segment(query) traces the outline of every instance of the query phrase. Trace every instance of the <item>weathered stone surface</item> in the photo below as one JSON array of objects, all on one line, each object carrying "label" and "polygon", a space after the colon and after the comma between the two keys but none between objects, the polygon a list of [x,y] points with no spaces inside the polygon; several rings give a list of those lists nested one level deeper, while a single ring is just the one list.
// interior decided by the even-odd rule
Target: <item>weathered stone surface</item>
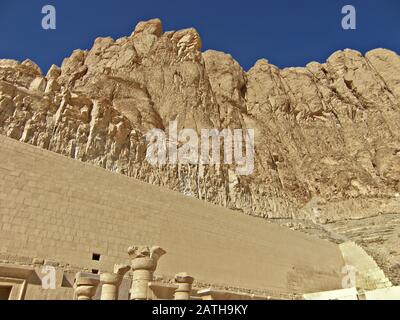
[{"label": "weathered stone surface", "polygon": [[[67,269],[71,277],[57,278],[57,288],[65,280],[72,286],[76,272],[109,273],[116,273],[114,266],[116,262],[128,263],[129,257],[126,250],[130,245],[131,264],[141,282],[143,275],[149,281],[172,283],[176,272],[187,269],[196,280],[195,288],[208,288],[268,296],[292,298],[299,293],[329,290],[340,288],[342,275],[340,271],[344,263],[340,250],[336,244],[300,233],[267,221],[249,216],[159,187],[101,169],[83,162],[72,160],[64,156],[0,135],[0,198],[2,219],[0,237],[0,261],[30,265],[34,257],[60,262],[58,269]],[[34,278],[37,285],[33,292],[26,292],[31,297],[41,297],[56,298],[56,290],[44,290]],[[160,244],[168,251],[158,262],[153,281],[150,276],[155,266],[155,261],[164,252],[158,247],[149,247],[145,244]],[[127,300],[130,281],[122,281],[121,293]],[[72,291],[61,291],[64,296],[72,298]],[[93,260],[93,254],[100,254],[100,260]],[[41,274],[42,265],[37,272]]]},{"label": "weathered stone surface", "polygon": [[[0,132],[10,137],[155,184],[164,186],[198,198],[250,214],[270,218],[304,218],[323,223],[348,218],[361,218],[383,213],[400,212],[400,203],[394,195],[400,191],[400,60],[396,53],[383,49],[372,50],[364,56],[353,50],[336,51],[323,63],[311,62],[306,67],[279,69],[265,60],[260,60],[246,73],[229,54],[209,50],[202,53],[200,36],[193,28],[163,33],[161,22],[156,19],[139,23],[131,36],[118,39],[97,38],[89,51],[76,50],[58,67],[52,66],[45,77],[32,61],[0,60]],[[145,161],[146,145],[143,135],[151,128],[166,129],[170,120],[178,120],[178,128],[195,128],[198,132],[203,128],[255,128],[255,172],[249,176],[237,176],[230,166],[167,165],[154,167]]]}]

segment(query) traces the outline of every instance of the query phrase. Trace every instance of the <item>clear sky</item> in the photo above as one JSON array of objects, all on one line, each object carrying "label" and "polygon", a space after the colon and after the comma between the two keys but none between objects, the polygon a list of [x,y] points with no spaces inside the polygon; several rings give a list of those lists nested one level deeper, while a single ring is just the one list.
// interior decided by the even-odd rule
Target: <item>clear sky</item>
[{"label": "clear sky", "polygon": [[[339,49],[352,48],[363,52],[378,47],[384,47],[400,53],[400,0],[253,0],[158,0],[34,0],[0,0],[0,58],[10,58],[21,60],[28,58],[36,62],[45,73],[52,63],[60,65],[64,57],[68,56],[75,48],[90,49],[95,38],[101,36],[110,36],[114,38],[130,35],[138,21],[157,17],[161,18],[165,31],[193,27],[200,33],[203,43],[203,50],[214,49],[229,53],[247,70],[261,57],[280,67],[293,66],[302,66],[311,61],[325,61],[330,54]],[[41,28],[42,7],[47,4],[54,5],[56,9],[56,30],[45,30]],[[343,30],[341,24],[342,17],[341,8],[347,4],[352,4],[356,9],[356,30]]]}]

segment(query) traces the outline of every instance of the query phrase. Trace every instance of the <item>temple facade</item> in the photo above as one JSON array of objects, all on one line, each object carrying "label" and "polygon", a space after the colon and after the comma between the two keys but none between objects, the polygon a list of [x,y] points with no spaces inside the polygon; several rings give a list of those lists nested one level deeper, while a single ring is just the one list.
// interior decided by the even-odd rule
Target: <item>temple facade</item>
[{"label": "temple facade", "polygon": [[282,227],[264,220],[242,214],[169,190],[151,185],[5,137],[0,135],[0,299],[38,299],[115,300],[172,299],[180,300],[195,299],[366,299],[399,298],[399,288],[393,286],[369,255],[354,243],[349,242],[337,244]]}]

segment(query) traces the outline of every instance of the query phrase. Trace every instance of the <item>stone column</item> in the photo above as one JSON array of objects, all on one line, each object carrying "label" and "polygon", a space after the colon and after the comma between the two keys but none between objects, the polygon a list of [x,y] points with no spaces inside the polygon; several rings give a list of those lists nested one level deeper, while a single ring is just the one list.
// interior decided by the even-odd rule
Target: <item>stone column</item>
[{"label": "stone column", "polygon": [[142,246],[138,247],[133,246],[128,249],[128,253],[132,259],[131,263],[131,267],[133,272],[132,284],[130,292],[131,293],[130,300],[144,300],[148,299],[149,282],[153,280],[153,274],[157,266],[158,261],[160,257],[167,252],[160,247],[154,246],[150,248],[146,246]]},{"label": "stone column", "polygon": [[94,275],[90,274],[86,274],[81,272],[78,272],[75,277],[74,290],[75,299],[78,300],[92,300],[92,299],[96,292],[98,284],[99,284],[99,278]]},{"label": "stone column", "polygon": [[182,272],[175,275],[175,281],[178,285],[178,287],[175,291],[174,298],[176,300],[189,300],[192,287],[192,284],[194,280],[194,278],[190,276],[185,272]]},{"label": "stone column", "polygon": [[130,267],[127,265],[114,265],[114,273],[104,273],[100,274],[100,281],[102,286],[101,291],[101,300],[118,300],[119,287],[126,272],[130,271]]}]

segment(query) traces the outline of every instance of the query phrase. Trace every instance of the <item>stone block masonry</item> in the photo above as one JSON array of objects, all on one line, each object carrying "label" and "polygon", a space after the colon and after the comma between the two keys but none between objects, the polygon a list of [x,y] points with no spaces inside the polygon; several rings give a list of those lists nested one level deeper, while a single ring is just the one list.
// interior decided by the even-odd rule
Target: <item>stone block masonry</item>
[{"label": "stone block masonry", "polygon": [[[285,293],[300,292],[312,292],[337,289],[341,286],[341,269],[344,264],[339,247],[335,244],[272,224],[264,220],[237,213],[176,192],[158,187],[32,146],[0,135],[0,250],[1,260],[17,261],[19,257],[35,258],[56,261],[65,266],[73,266],[84,271],[112,272],[116,263],[130,263],[126,250],[132,243],[143,244],[158,244],[167,250],[168,254],[161,259],[156,273],[171,280],[178,271],[185,270],[201,282],[220,285],[226,288],[236,287]],[[309,277],[294,277],[298,269]]]}]

